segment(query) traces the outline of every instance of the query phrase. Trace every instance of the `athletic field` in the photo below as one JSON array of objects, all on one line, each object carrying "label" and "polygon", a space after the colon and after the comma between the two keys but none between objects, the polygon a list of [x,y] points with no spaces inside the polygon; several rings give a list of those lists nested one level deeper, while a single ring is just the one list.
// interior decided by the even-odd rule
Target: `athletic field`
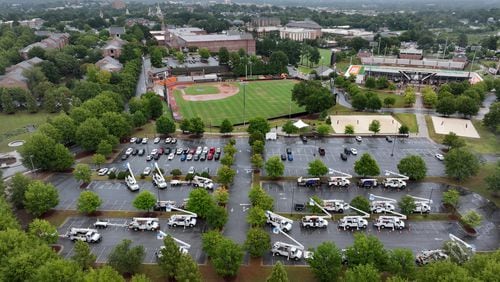
[{"label": "athletic field", "polygon": [[219,89],[216,87],[209,85],[197,84],[186,87],[184,90],[186,94],[191,95],[211,94],[215,94],[219,93]]},{"label": "athletic field", "polygon": [[[246,109],[245,120],[247,123],[249,119],[260,116],[266,118],[272,118],[289,115],[291,106],[291,114],[304,112],[303,108],[298,106],[295,102],[291,101],[291,91],[296,81],[294,80],[275,80],[269,81],[248,82],[246,86]],[[178,110],[183,119],[190,118],[198,116],[202,118],[206,125],[219,126],[225,118],[229,119],[233,124],[238,124],[243,123],[244,102],[243,85],[235,82],[231,85],[239,86],[239,92],[234,95],[220,99],[205,101],[187,101],[183,99],[181,90],[177,89],[173,91]],[[203,88],[203,84],[192,85],[187,88],[196,91],[196,94],[210,94],[219,95],[213,93],[213,83],[207,85],[212,87],[206,87],[209,93],[203,93],[198,90]]]}]

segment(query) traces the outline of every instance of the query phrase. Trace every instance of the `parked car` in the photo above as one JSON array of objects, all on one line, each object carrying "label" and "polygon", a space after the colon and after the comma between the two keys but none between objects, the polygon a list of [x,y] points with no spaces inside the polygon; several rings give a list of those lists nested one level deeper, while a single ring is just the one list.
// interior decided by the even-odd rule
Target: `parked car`
[{"label": "parked car", "polygon": [[170,147],[166,147],[168,148],[165,148],[164,153],[165,155],[169,155],[172,151]]},{"label": "parked car", "polygon": [[177,148],[176,153],[177,155],[181,155],[183,153],[183,149],[181,148]]},{"label": "parked car", "polygon": [[215,152],[215,147],[211,147],[209,150],[209,154],[210,153],[214,154]]},{"label": "parked car", "polygon": [[204,146],[206,147],[203,147],[202,153],[208,153],[208,147]]},{"label": "parked car", "polygon": [[193,159],[193,155],[192,154],[188,154],[186,158],[187,161],[191,161]]},{"label": "parked car", "polygon": [[142,142],[142,138],[137,138],[135,142],[137,144],[143,143]]},{"label": "parked car", "polygon": [[288,161],[293,161],[293,156],[291,153],[287,155],[288,157]]},{"label": "parked car", "polygon": [[356,136],[355,139],[357,142],[362,142],[362,137],[360,136]]},{"label": "parked car", "polygon": [[143,138],[141,143],[143,144],[147,144],[148,142],[148,138]]},{"label": "parked car", "polygon": [[133,151],[133,148],[128,148],[125,153],[127,155],[131,155]]},{"label": "parked car", "polygon": [[347,161],[347,155],[343,153],[341,153],[340,156],[343,161]]},{"label": "parked car", "polygon": [[171,140],[171,144],[176,144],[177,143],[177,139],[176,138],[172,138]]},{"label": "parked car", "polygon": [[115,167],[113,167],[109,169],[107,173],[107,175],[110,175],[112,173],[116,173],[117,172],[117,168]]},{"label": "parked car", "polygon": [[146,160],[147,161],[151,161],[153,159],[152,155],[147,155]]},{"label": "parked car", "polygon": [[195,168],[192,166],[191,166],[188,171],[188,174],[194,174],[195,172]]},{"label": "parked car", "polygon": [[102,168],[98,170],[98,174],[99,176],[103,176],[107,174],[108,170],[108,168]]},{"label": "parked car", "polygon": [[145,169],[144,169],[142,174],[145,175],[150,175],[151,171],[151,167],[147,166],[149,167],[145,167]]},{"label": "parked car", "polygon": [[165,139],[165,144],[170,144],[172,140],[172,138],[168,137]]},{"label": "parked car", "polygon": [[219,147],[217,147],[215,151],[217,153],[221,153],[221,148]]},{"label": "parked car", "polygon": [[138,154],[139,156],[143,156],[145,153],[145,149],[140,149],[138,152]]},{"label": "parked car", "polygon": [[282,161],[286,161],[287,157],[286,154],[281,154],[281,159]]},{"label": "parked car", "polygon": [[302,137],[300,137],[303,142],[306,143],[308,141],[306,136],[302,135],[300,136]]},{"label": "parked car", "polygon": [[295,211],[303,211],[305,208],[305,204],[304,204],[299,203],[295,204]]},{"label": "parked car", "polygon": [[220,159],[221,153],[220,152],[216,152],[214,155],[214,160],[218,161]]},{"label": "parked car", "polygon": [[138,154],[138,149],[133,149],[132,154],[134,156]]},{"label": "parked car", "polygon": [[444,160],[444,156],[441,154],[437,153],[436,155],[435,153],[435,156],[438,160],[443,161]]},{"label": "parked car", "polygon": [[164,155],[164,148],[159,148],[158,150],[158,154],[162,155],[163,153]]},{"label": "parked car", "polygon": [[393,141],[393,140],[390,136],[386,136],[385,138],[387,142],[392,143]]},{"label": "parked car", "polygon": [[199,153],[200,155],[202,151],[202,147],[200,146],[199,145],[196,149],[195,153],[198,155]]},{"label": "parked car", "polygon": [[319,147],[318,150],[320,156],[325,156],[325,152],[326,153],[324,148]]},{"label": "parked car", "polygon": [[288,154],[292,154],[292,152],[291,148],[286,148],[286,153]]},{"label": "parked car", "polygon": [[180,159],[181,161],[185,161],[187,159],[187,155],[186,154],[182,154]]},{"label": "parked car", "polygon": [[158,148],[157,150],[156,148],[152,150],[150,154],[153,155],[157,154],[158,150]]},{"label": "parked car", "polygon": [[198,154],[194,155],[194,159],[193,157],[194,161],[199,161],[200,159],[201,154]]},{"label": "parked car", "polygon": [[189,153],[189,148],[187,148],[183,150],[183,154],[186,155]]},{"label": "parked car", "polygon": [[168,160],[173,160],[175,156],[175,154],[174,153],[170,153],[168,157]]},{"label": "parked car", "polygon": [[357,149],[353,148],[350,149],[352,155],[357,155]]},{"label": "parked car", "polygon": [[207,153],[202,153],[200,157],[200,161],[205,161],[207,157]]},{"label": "parked car", "polygon": [[351,150],[347,148],[344,148],[344,153],[346,156],[351,154]]},{"label": "parked car", "polygon": [[195,148],[191,148],[190,150],[189,148],[188,154],[194,155],[196,151],[196,149]]},{"label": "parked car", "polygon": [[127,160],[128,156],[129,155],[124,154],[121,156],[121,160]]},{"label": "parked car", "polygon": [[207,160],[212,160],[213,158],[213,153],[211,153],[209,152],[207,156]]},{"label": "parked car", "polygon": [[130,143],[134,143],[138,140],[137,139],[136,137],[132,137],[130,140]]},{"label": "parked car", "polygon": [[158,160],[160,158],[161,154],[157,153],[153,155],[152,155],[155,160]]},{"label": "parked car", "polygon": [[154,144],[158,144],[160,142],[161,138],[160,137],[156,137],[154,140]]}]

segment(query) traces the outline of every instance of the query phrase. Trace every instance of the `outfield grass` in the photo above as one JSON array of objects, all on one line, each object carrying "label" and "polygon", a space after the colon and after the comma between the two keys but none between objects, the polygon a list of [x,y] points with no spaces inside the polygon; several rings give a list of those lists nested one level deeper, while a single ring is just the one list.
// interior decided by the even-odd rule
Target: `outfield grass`
[{"label": "outfield grass", "polygon": [[400,122],[400,123],[405,125],[408,126],[410,132],[413,133],[418,133],[418,126],[415,114],[405,113],[396,113],[392,115]]},{"label": "outfield grass", "polygon": [[[267,81],[249,82],[246,86],[246,107],[245,120],[247,121],[255,117],[273,118],[283,116],[287,116],[290,112],[290,106],[292,114],[303,112],[303,108],[298,106],[295,102],[291,102],[291,91],[296,81],[292,80],[277,80],[273,81]],[[243,123],[243,107],[244,103],[243,85],[240,85],[240,90],[238,94],[221,100],[203,101],[185,101],[180,91],[174,91],[177,105],[183,118],[190,118],[198,116],[204,120],[205,124],[218,125],[226,118],[230,120],[233,124],[238,124]]]},{"label": "outfield grass", "polygon": [[188,87],[184,89],[184,92],[189,95],[193,95],[210,94],[215,94],[219,93],[219,89],[216,87],[211,85],[207,85],[197,84]]},{"label": "outfield grass", "polygon": [[14,149],[7,146],[8,143],[15,140],[25,140],[33,133],[28,133],[25,128],[25,127],[29,125],[33,125],[37,127],[47,121],[47,118],[55,116],[55,114],[51,114],[43,112],[32,114],[24,112],[19,112],[11,115],[0,114],[0,152],[8,152],[14,150]]}]

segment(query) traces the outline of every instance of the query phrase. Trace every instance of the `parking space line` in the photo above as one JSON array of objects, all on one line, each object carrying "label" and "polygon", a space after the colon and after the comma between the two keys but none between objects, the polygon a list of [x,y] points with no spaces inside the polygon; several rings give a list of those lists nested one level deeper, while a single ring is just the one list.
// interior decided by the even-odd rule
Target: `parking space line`
[{"label": "parking space line", "polygon": [[101,260],[101,256],[102,256],[104,252],[107,247],[105,246],[104,246],[99,254],[96,259],[96,262],[106,262],[106,260]]}]

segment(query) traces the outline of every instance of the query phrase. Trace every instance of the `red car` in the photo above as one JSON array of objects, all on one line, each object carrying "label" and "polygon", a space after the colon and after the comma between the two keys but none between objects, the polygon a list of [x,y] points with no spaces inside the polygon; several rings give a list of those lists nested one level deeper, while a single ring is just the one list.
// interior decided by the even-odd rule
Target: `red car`
[{"label": "red car", "polygon": [[207,156],[207,160],[212,160],[214,155],[212,154],[214,153],[209,152]]},{"label": "red car", "polygon": [[209,153],[213,155],[215,152],[215,147],[211,147],[209,151]]},{"label": "red car", "polygon": [[158,151],[159,156],[160,155],[164,154],[164,148],[159,148]]}]

